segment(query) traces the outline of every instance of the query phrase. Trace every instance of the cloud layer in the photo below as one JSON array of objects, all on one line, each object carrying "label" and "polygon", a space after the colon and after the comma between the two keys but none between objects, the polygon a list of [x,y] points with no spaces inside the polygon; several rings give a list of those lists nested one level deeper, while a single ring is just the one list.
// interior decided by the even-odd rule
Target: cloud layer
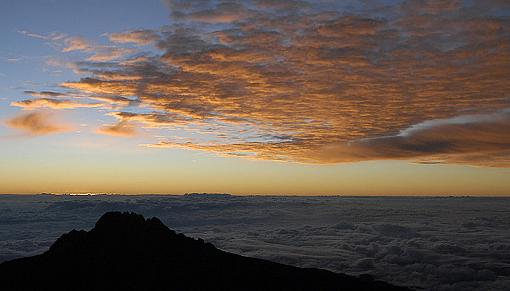
[{"label": "cloud layer", "polygon": [[163,196],[94,196],[88,197],[22,196],[0,196],[0,261],[43,252],[59,235],[72,229],[91,229],[98,218],[106,211],[132,211],[159,218],[170,227],[191,236],[204,238],[222,249],[243,255],[252,256],[304,267],[317,267],[350,274],[370,273],[379,279],[397,284],[434,290],[506,290],[510,283],[510,234],[508,226],[510,219],[510,205],[507,198],[487,198],[381,197],[233,197],[227,198]]},{"label": "cloud layer", "polygon": [[[391,4],[380,1],[351,2],[347,1],[187,1],[173,0],[168,2],[173,24],[156,30],[142,29],[106,34],[113,46],[92,45],[82,38],[65,38],[63,52],[82,51],[95,54],[75,64],[76,70],[87,77],[61,84],[63,88],[93,97],[136,101],[137,109],[121,108],[109,115],[132,120],[140,127],[173,127],[199,133],[195,139],[168,139],[147,144],[154,147],[182,147],[261,159],[326,163],[380,159],[406,159],[425,162],[433,161],[507,167],[509,158],[508,112],[510,84],[506,79],[510,73],[510,6],[503,1],[401,1]],[[457,122],[470,115],[498,117],[490,122],[482,118]],[[432,126],[405,134],[400,134],[423,124]],[[456,120],[454,124],[435,124],[435,120]],[[134,45],[139,53],[131,56],[135,49],[118,45]],[[154,47],[144,52],[145,45]]]}]

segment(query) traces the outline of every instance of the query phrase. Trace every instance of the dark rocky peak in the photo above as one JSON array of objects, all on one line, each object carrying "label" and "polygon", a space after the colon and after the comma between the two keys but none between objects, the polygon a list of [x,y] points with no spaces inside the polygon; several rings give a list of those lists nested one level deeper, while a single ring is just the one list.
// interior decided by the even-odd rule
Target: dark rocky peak
[{"label": "dark rocky peak", "polygon": [[200,239],[190,238],[169,229],[157,218],[146,219],[140,215],[132,213],[108,212],[100,218],[91,231],[75,230],[63,235],[52,245],[48,251],[40,255],[11,261],[0,264],[0,281],[5,290],[304,290],[408,290],[366,277],[355,277],[318,269],[300,268],[242,256],[222,251]]},{"label": "dark rocky peak", "polygon": [[145,219],[142,215],[134,213],[124,212],[108,212],[101,216],[100,219],[95,223],[94,231],[101,232],[101,231],[112,232],[134,232],[143,231],[148,229],[161,231],[162,233],[170,231],[158,218],[152,217],[154,218]]}]

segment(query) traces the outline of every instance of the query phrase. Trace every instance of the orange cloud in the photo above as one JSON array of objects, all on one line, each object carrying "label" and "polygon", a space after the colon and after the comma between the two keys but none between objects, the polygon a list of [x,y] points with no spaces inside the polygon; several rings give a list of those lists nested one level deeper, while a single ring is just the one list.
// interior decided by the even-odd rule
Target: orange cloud
[{"label": "orange cloud", "polygon": [[[422,123],[409,128],[397,135],[359,140],[347,143],[326,145],[317,153],[316,159],[329,162],[346,162],[382,159],[418,159],[422,162],[433,161],[465,163],[476,158],[478,164],[491,165],[489,164],[510,166],[510,115],[510,111],[506,111],[490,114],[460,116],[451,119],[435,120]],[[483,162],[485,156],[486,162]]]},{"label": "orange cloud", "polygon": [[86,60],[94,62],[105,62],[121,58],[132,53],[136,52],[136,50],[129,48],[110,46],[103,45],[99,45],[92,43],[86,39],[82,37],[68,37],[63,40],[64,49],[63,47],[62,52],[69,52],[80,51],[88,53],[93,53],[93,55],[89,56]]},{"label": "orange cloud", "polygon": [[328,143],[319,146],[298,141],[247,142],[224,144],[183,142],[180,143],[164,141],[144,146],[158,148],[171,148],[175,147],[214,152],[226,156],[238,156],[255,159],[263,159],[287,161],[295,161],[307,163],[333,163],[356,162],[374,160],[410,160],[422,163],[446,163],[469,164],[494,167],[510,167],[510,111],[504,111],[498,113],[485,115],[460,116],[455,118],[422,123],[403,131],[399,135],[362,139],[348,142]]},{"label": "orange cloud", "polygon": [[60,92],[46,91],[42,91],[38,92],[34,91],[24,91],[25,94],[28,94],[35,97],[46,98],[62,97],[66,95],[65,94]]},{"label": "orange cloud", "polygon": [[121,58],[125,56],[136,52],[136,50],[127,48],[104,47],[103,47],[98,49],[97,49],[95,53],[91,56],[87,58],[88,61],[97,62],[105,62]]},{"label": "orange cloud", "polygon": [[69,100],[58,99],[46,98],[41,98],[37,99],[26,100],[13,102],[12,101],[11,106],[21,107],[25,109],[47,108],[58,109],[65,109],[86,108],[95,108],[104,106],[104,104],[98,103],[79,103]]},{"label": "orange cloud", "polygon": [[[407,159],[420,162],[436,161],[498,166],[508,166],[507,119],[510,66],[510,18],[491,14],[504,2],[495,0],[484,1],[484,5],[459,1],[408,1],[375,9],[369,1],[351,13],[335,12],[352,9],[337,1],[283,1],[265,0],[246,2],[171,0],[169,4],[174,25],[155,30],[138,30],[109,35],[111,41],[119,43],[153,44],[161,54],[150,53],[106,64],[89,59],[76,65],[85,78],[60,84],[67,89],[91,96],[106,96],[128,106],[133,99],[145,113],[123,111],[108,113],[120,120],[118,127],[109,126],[121,132],[127,122],[170,130],[176,126],[193,132],[196,137],[184,143],[169,139],[151,146],[164,147],[178,146],[230,155],[276,160],[329,163],[383,159]],[[459,122],[464,116],[478,116],[482,119]]]},{"label": "orange cloud", "polygon": [[[242,3],[234,2],[226,2],[220,2],[213,7],[204,9],[200,9],[192,11],[186,12],[173,10],[175,12],[172,17],[179,19],[191,20],[200,22],[211,23],[228,23],[238,21],[248,17],[251,13]],[[182,3],[176,3],[171,0],[170,6],[177,7]],[[192,6],[197,5],[194,3],[189,5]]]},{"label": "orange cloud", "polygon": [[70,37],[65,39],[65,46],[62,51],[64,52],[81,51],[88,51],[93,50],[93,46],[89,41],[82,37]]},{"label": "orange cloud", "polygon": [[136,131],[135,127],[126,121],[120,121],[119,123],[112,125],[106,125],[102,127],[97,130],[97,133],[107,135],[117,136],[128,137],[136,135]]},{"label": "orange cloud", "polygon": [[68,126],[54,123],[51,119],[51,115],[47,113],[43,112],[30,112],[32,113],[23,114],[13,118],[7,121],[7,125],[10,127],[21,130],[31,135],[42,135],[58,133],[67,131],[70,129]]},{"label": "orange cloud", "polygon": [[114,33],[108,34],[110,41],[120,43],[134,43],[138,45],[148,45],[156,42],[160,40],[160,36],[155,32],[151,30],[133,30],[131,31],[127,31],[119,33]]}]

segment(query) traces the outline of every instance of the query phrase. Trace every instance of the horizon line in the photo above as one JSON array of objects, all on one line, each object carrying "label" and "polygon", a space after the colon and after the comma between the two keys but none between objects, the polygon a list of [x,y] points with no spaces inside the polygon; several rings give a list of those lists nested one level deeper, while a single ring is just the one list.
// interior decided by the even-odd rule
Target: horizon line
[{"label": "horizon line", "polygon": [[186,193],[138,193],[134,194],[124,193],[107,193],[103,192],[91,193],[55,193],[44,192],[40,193],[0,193],[0,196],[53,196],[57,197],[62,196],[75,196],[82,197],[105,196],[166,196],[189,197],[208,197],[226,198],[229,197],[323,197],[366,198],[399,198],[403,198],[407,197],[412,198],[510,198],[510,194],[501,195],[463,194],[421,194],[417,195],[407,194],[383,194],[379,195],[347,194],[263,194],[259,193],[253,194],[212,193],[205,192],[201,193],[196,192]]}]

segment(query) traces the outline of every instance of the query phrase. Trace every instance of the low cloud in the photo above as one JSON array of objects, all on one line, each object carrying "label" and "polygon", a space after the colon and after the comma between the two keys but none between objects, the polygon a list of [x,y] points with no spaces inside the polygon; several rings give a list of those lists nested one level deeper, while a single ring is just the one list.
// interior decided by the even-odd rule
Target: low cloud
[{"label": "low cloud", "polygon": [[[397,198],[379,197],[233,197],[129,196],[98,196],[0,197],[0,219],[6,224],[0,237],[0,261],[44,252],[63,233],[75,229],[90,229],[105,211],[134,211],[150,217],[156,216],[171,228],[194,237],[200,237],[226,251],[303,267],[314,267],[355,275],[368,273],[381,280],[417,289],[434,290],[505,290],[509,284],[510,252],[510,232],[508,228],[510,209],[508,198],[452,197],[401,197]],[[60,218],[56,224],[55,217]]]}]

